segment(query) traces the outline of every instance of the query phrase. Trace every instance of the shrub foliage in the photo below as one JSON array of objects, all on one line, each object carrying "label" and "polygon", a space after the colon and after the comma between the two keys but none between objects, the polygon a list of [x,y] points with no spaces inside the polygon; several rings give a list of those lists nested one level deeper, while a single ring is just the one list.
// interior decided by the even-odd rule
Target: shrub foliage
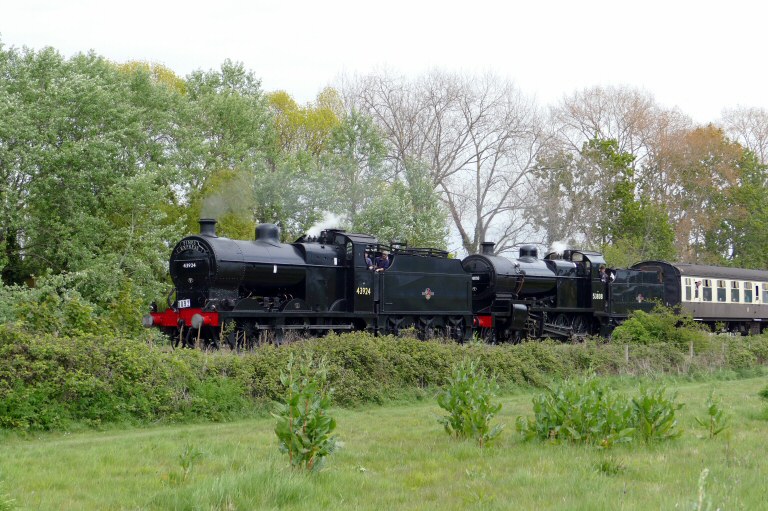
[{"label": "shrub foliage", "polygon": [[285,393],[281,402],[277,404],[273,417],[278,420],[275,429],[281,452],[288,453],[291,466],[314,470],[320,469],[326,457],[334,452],[336,445],[336,437],[332,434],[336,427],[336,420],[329,414],[332,392],[327,383],[327,364],[325,360],[314,363],[309,354],[297,364],[291,354],[285,371],[281,372],[280,380],[285,389]]},{"label": "shrub foliage", "polygon": [[582,380],[570,380],[533,398],[534,418],[517,417],[517,428],[524,438],[592,444],[605,448],[618,444],[630,442],[636,437],[648,443],[676,438],[680,433],[675,413],[683,406],[675,401],[675,396],[668,397],[664,388],[642,389],[638,397],[631,398],[610,388],[607,383],[592,376]]},{"label": "shrub foliage", "polygon": [[666,388],[661,387],[653,389],[643,388],[639,396],[632,399],[633,411],[633,421],[639,438],[647,443],[678,438],[682,432],[677,426],[676,412],[684,405],[676,402],[676,395],[666,396]]},{"label": "shrub foliage", "polygon": [[691,359],[686,348],[667,343],[631,346],[629,363],[625,360],[624,345],[591,341],[577,345],[542,342],[495,346],[478,344],[464,345],[353,333],[303,341],[276,348],[268,345],[240,355],[224,350],[214,353],[192,350],[172,350],[150,339],[127,339],[108,334],[90,333],[65,335],[60,332],[31,334],[16,322],[0,325],[0,428],[30,430],[70,428],[75,423],[97,426],[106,423],[123,422],[136,424],[198,420],[220,421],[250,415],[283,396],[280,374],[291,356],[301,357],[306,350],[327,361],[327,382],[334,388],[333,405],[346,406],[382,402],[403,397],[424,398],[450,381],[452,367],[466,358],[476,360],[503,388],[515,385],[546,387],[551,381],[579,377],[587,373],[644,375],[661,373],[695,374],[721,368],[737,370],[768,362],[768,335],[739,338],[712,337]]},{"label": "shrub foliage", "polygon": [[490,423],[493,418],[501,409],[501,403],[494,403],[493,399],[498,390],[498,386],[493,377],[488,377],[477,361],[464,359],[453,367],[445,389],[439,393],[437,401],[439,406],[449,414],[438,419],[448,434],[457,437],[475,439],[482,448],[499,435],[504,426],[498,425],[491,427]]},{"label": "shrub foliage", "polygon": [[578,442],[608,447],[616,443],[630,442],[634,431],[631,406],[625,396],[609,388],[607,384],[593,377],[580,381],[568,381],[533,398],[534,418],[517,417],[517,429],[527,439],[538,438],[544,440]]},{"label": "shrub foliage", "polygon": [[657,304],[651,313],[640,310],[631,313],[628,319],[614,330],[612,337],[614,341],[624,344],[638,344],[649,345],[661,343],[672,344],[681,348],[687,348],[692,341],[697,349],[706,344],[708,336],[704,327],[694,321],[690,314],[679,308],[671,308]]}]

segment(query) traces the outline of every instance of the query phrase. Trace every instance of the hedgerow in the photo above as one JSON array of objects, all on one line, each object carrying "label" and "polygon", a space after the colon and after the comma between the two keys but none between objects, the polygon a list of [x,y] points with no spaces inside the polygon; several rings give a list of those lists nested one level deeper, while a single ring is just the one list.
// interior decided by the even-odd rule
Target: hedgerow
[{"label": "hedgerow", "polygon": [[483,369],[494,375],[501,389],[519,385],[542,387],[556,381],[588,373],[646,375],[659,373],[693,375],[719,369],[739,370],[768,362],[768,335],[744,338],[712,337],[690,358],[688,349],[669,343],[631,345],[628,362],[624,345],[592,339],[580,344],[565,344],[548,341],[496,346],[473,343],[464,344],[393,337],[375,337],[361,332],[294,342],[283,347],[266,346],[241,354],[224,351],[210,353],[194,350],[174,350],[143,339],[127,339],[98,334],[58,335],[51,333],[32,334],[15,323],[0,325],[0,428],[31,430],[71,428],[78,424],[97,426],[108,423],[138,424],[200,420],[222,421],[263,412],[283,394],[279,371],[287,365],[289,357],[309,351],[328,361],[328,384],[334,388],[334,405],[343,406],[378,403],[407,396],[427,397],[449,380],[452,366],[467,358],[478,360]]}]

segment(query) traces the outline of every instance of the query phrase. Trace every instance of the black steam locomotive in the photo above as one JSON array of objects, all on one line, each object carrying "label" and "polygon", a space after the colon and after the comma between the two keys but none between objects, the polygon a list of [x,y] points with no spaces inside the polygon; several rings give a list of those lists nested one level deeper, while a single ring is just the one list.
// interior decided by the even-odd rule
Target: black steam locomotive
[{"label": "black steam locomotive", "polygon": [[[422,337],[443,336],[462,342],[476,335],[493,342],[518,341],[525,337],[572,338],[597,333],[606,335],[634,309],[650,310],[656,302],[672,304],[681,302],[670,282],[679,277],[660,264],[615,270],[607,269],[602,254],[571,249],[539,258],[535,246],[523,246],[516,261],[493,254],[493,243],[484,243],[482,253],[471,255],[461,261],[449,258],[447,252],[395,244],[385,245],[372,236],[329,229],[314,237],[305,236],[290,244],[280,243],[278,228],[270,223],[257,226],[255,240],[233,240],[215,235],[215,220],[200,220],[200,234],[186,237],[175,246],[170,257],[170,273],[175,287],[165,311],[159,313],[155,304],[143,325],[159,327],[179,344],[217,347],[223,342],[234,348],[269,342],[280,343],[288,332],[321,335],[325,333],[357,330],[396,335],[409,328]],[[756,315],[742,321],[731,317],[734,325],[750,324],[768,316],[768,302],[765,291],[751,306]],[[376,271],[369,262],[385,251],[391,253],[391,265],[384,271]],[[749,274],[756,285],[768,287],[768,271]]]}]

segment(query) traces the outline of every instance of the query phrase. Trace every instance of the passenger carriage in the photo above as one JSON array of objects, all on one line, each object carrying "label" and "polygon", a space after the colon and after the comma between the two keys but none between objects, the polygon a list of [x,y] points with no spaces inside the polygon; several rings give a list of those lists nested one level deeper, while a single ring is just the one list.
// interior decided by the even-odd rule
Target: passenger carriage
[{"label": "passenger carriage", "polygon": [[695,320],[706,324],[714,330],[721,326],[730,332],[750,333],[755,334],[765,331],[768,323],[768,271],[656,261],[646,261],[634,265],[633,268],[657,272],[664,286],[664,303],[669,306],[681,306],[691,314]]}]

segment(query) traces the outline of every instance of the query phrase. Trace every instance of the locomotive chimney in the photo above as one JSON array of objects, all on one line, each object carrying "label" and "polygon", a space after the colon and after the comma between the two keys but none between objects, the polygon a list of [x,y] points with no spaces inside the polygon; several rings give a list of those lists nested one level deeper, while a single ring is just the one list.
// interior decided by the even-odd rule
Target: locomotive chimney
[{"label": "locomotive chimney", "polygon": [[199,221],[200,229],[200,233],[202,236],[217,237],[216,233],[216,229],[215,227],[217,222],[216,219],[206,218],[208,219],[200,219]]},{"label": "locomotive chimney", "polygon": [[481,254],[486,255],[492,255],[494,254],[494,250],[495,244],[494,242],[482,242],[481,245]]}]

